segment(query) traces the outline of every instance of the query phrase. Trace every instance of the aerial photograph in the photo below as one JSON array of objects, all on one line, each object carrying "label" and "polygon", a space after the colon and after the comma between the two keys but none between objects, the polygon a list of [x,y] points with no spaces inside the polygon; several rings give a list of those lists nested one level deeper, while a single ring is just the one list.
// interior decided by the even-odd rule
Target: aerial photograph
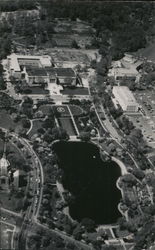
[{"label": "aerial photograph", "polygon": [[129,1],[27,0],[0,0],[0,250],[155,250],[155,1]]}]

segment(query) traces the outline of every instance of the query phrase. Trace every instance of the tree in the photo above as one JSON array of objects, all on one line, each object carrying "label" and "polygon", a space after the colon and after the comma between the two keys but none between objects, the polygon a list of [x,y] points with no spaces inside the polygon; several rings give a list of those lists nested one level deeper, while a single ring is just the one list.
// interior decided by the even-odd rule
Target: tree
[{"label": "tree", "polygon": [[135,177],[131,174],[126,174],[122,176],[121,179],[128,187],[134,187],[132,186],[136,185],[137,181]]},{"label": "tree", "polygon": [[79,47],[76,41],[74,39],[72,43],[72,48],[79,49]]},{"label": "tree", "polygon": [[82,234],[84,233],[84,229],[80,227],[82,226],[78,225],[73,231],[73,235],[76,240],[81,240],[82,238]]},{"label": "tree", "polygon": [[140,180],[142,180],[145,176],[144,172],[140,169],[136,168],[132,170],[132,174],[137,178]]},{"label": "tree", "polygon": [[25,118],[26,119],[22,119],[22,122],[23,128],[29,128],[30,126],[30,121],[29,120]]},{"label": "tree", "polygon": [[90,132],[81,132],[79,136],[82,141],[87,142],[90,140]]},{"label": "tree", "polygon": [[82,218],[81,225],[85,227],[85,229],[89,232],[91,232],[95,230],[95,223],[92,219],[86,218],[84,218],[83,220]]}]

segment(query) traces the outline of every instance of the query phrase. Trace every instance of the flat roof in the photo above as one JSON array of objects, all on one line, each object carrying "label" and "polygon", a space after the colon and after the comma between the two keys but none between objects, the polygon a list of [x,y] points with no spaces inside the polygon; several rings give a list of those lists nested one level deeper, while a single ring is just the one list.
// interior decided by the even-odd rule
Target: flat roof
[{"label": "flat roof", "polygon": [[34,60],[40,60],[41,64],[46,66],[48,66],[46,65],[51,66],[51,57],[47,55],[40,56],[28,55],[19,55],[14,53],[12,54],[11,55],[7,57],[10,61],[10,68],[13,69],[15,70],[13,71],[20,71],[20,68],[18,60],[27,60],[25,59]]},{"label": "flat roof", "polygon": [[29,76],[47,76],[47,73],[44,68],[33,68],[35,67],[31,68],[33,67],[29,68],[30,67],[26,68],[26,70]]},{"label": "flat roof", "polygon": [[73,69],[71,68],[58,68],[46,67],[45,70],[50,74],[55,75],[59,77],[75,77],[75,73]]},{"label": "flat roof", "polygon": [[75,71],[74,73],[73,69],[69,68],[55,68],[55,69],[57,76],[64,76],[71,77],[75,77]]},{"label": "flat roof", "polygon": [[78,87],[74,89],[68,88],[67,87],[65,88],[60,92],[64,95],[89,95],[89,91],[88,88],[82,87]]},{"label": "flat roof", "polygon": [[136,103],[137,103],[135,98],[134,96],[127,86],[114,86],[113,89],[114,96],[116,92],[119,96],[119,97],[123,99],[126,104],[127,102],[131,104]]}]

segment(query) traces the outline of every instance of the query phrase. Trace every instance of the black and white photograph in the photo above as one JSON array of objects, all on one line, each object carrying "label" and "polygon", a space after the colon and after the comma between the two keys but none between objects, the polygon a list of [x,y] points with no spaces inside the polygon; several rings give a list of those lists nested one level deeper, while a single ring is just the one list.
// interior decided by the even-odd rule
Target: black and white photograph
[{"label": "black and white photograph", "polygon": [[49,0],[0,0],[0,250],[155,250],[155,1],[143,1]]}]

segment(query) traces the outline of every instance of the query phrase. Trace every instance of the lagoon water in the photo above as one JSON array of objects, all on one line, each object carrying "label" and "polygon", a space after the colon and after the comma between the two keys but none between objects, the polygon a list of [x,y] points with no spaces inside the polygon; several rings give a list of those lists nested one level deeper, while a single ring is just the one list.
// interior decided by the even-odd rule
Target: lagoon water
[{"label": "lagoon water", "polygon": [[80,142],[58,142],[53,145],[53,148],[58,157],[59,161],[59,167],[64,170],[63,176],[62,183],[65,189],[69,190],[74,196],[74,200],[69,206],[69,211],[72,218],[79,221],[83,218],[90,218],[94,220],[98,224],[106,224],[115,223],[121,215],[118,210],[118,204],[121,198],[121,193],[116,186],[116,182],[119,177],[121,173],[120,167],[113,161],[109,162],[103,162],[100,156],[98,147],[90,143]]}]

